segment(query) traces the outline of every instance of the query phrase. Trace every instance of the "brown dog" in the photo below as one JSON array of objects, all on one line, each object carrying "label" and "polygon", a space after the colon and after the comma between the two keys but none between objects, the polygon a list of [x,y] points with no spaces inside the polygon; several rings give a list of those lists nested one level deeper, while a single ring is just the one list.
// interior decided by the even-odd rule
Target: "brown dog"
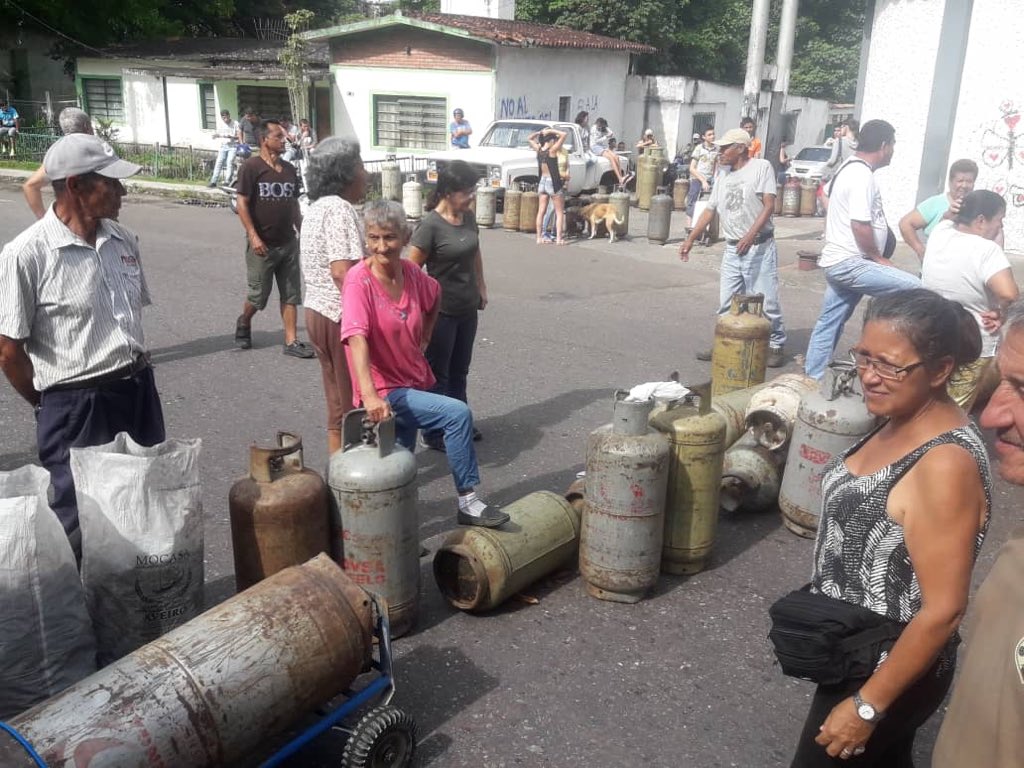
[{"label": "brown dog", "polygon": [[616,227],[621,227],[626,221],[617,216],[612,205],[605,203],[593,203],[581,209],[580,214],[584,220],[585,224],[589,229],[590,233],[589,239],[593,239],[597,234],[598,224],[603,223],[609,235],[609,242],[615,242]]}]

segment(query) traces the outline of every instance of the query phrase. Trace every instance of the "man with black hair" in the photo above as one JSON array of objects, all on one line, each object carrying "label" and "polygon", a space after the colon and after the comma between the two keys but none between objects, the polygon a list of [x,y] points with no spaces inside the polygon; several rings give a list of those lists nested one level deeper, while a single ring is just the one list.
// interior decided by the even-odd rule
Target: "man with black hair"
[{"label": "man with black hair", "polygon": [[251,349],[251,322],[256,313],[266,307],[273,284],[276,278],[280,300],[280,309],[284,330],[284,355],[307,359],[316,357],[311,346],[297,339],[297,307],[302,301],[301,288],[302,282],[297,235],[301,227],[301,216],[298,203],[298,177],[295,167],[281,159],[286,143],[285,129],[278,120],[261,121],[258,131],[260,153],[245,162],[240,169],[237,186],[239,218],[246,232],[247,244],[245,257],[247,272],[248,292],[241,315],[236,319],[235,340],[241,349]]},{"label": "man with black hair", "polygon": [[826,217],[825,242],[818,264],[824,271],[827,284],[821,312],[810,338],[805,363],[805,375],[817,379],[822,378],[845,325],[863,296],[883,295],[895,291],[922,287],[919,279],[895,267],[889,259],[895,244],[895,237],[887,225],[880,194],[873,175],[875,171],[889,165],[894,152],[895,131],[892,125],[882,120],[871,120],[862,127],[856,153],[838,168],[829,186],[829,204]]}]

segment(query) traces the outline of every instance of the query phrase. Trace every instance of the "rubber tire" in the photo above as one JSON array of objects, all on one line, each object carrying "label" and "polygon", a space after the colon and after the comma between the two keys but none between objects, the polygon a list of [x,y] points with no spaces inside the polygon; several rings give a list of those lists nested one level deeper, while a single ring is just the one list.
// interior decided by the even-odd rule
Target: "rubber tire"
[{"label": "rubber tire", "polygon": [[378,707],[366,713],[352,729],[342,755],[342,768],[404,768],[411,765],[416,745],[416,724],[412,717],[396,707],[390,705]]}]

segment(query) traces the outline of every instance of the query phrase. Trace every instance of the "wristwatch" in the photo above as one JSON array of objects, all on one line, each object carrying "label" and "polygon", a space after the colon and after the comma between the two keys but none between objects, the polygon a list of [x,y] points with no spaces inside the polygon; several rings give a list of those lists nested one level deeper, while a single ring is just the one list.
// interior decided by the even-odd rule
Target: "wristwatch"
[{"label": "wristwatch", "polygon": [[857,714],[862,720],[871,723],[876,723],[884,717],[884,713],[878,710],[871,704],[865,701],[861,696],[860,691],[854,694],[853,699]]}]

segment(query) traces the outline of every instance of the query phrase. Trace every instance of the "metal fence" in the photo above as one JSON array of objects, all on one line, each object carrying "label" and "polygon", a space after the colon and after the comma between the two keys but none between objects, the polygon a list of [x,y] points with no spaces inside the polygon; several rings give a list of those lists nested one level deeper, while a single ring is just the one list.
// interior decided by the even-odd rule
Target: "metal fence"
[{"label": "metal fence", "polygon": [[44,132],[56,130],[58,126],[58,118],[61,111],[66,107],[80,105],[77,97],[72,98],[52,98],[42,101],[11,99],[10,104],[17,110],[20,120],[20,127],[22,131],[37,132]]}]

